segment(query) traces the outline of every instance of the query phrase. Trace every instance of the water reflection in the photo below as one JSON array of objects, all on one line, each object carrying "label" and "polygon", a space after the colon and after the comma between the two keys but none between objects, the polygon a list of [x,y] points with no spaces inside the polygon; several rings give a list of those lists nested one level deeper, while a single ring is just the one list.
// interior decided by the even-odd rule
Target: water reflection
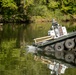
[{"label": "water reflection", "polygon": [[[28,44],[31,44],[32,43],[34,38],[45,36],[46,36],[48,31],[51,27],[51,23],[38,23],[24,24],[17,24],[10,23],[6,24],[0,24],[0,45],[1,43],[2,42],[8,40],[8,41],[11,40],[16,40],[16,47],[19,47],[24,46]],[[67,23],[60,22],[61,25],[65,25],[67,28],[68,32],[70,32],[74,30],[76,30],[76,23],[70,24],[72,23],[67,22]]]}]

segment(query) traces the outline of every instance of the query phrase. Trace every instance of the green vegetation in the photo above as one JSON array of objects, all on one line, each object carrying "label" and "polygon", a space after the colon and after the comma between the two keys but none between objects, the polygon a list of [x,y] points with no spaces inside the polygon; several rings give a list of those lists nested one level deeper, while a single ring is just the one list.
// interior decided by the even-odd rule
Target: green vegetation
[{"label": "green vegetation", "polygon": [[29,53],[30,54],[27,54],[25,49],[22,49],[16,48],[15,43],[15,41],[11,40],[10,41],[6,41],[2,42],[1,46],[0,55],[0,75],[50,75],[49,72],[50,72],[47,67],[47,66],[38,61],[38,62],[34,60],[34,56],[33,55]]},{"label": "green vegetation", "polygon": [[[26,51],[26,50],[21,47],[23,45],[23,41],[25,46],[26,43],[26,45],[30,42],[31,42],[33,38],[38,37],[44,36],[47,32],[50,27],[50,23],[43,24],[39,23],[41,24],[36,23],[38,24],[31,24],[30,26],[26,24],[27,25],[20,25],[22,24],[16,25],[9,25],[11,24],[1,25],[0,28],[0,75],[50,75],[50,71],[47,67],[47,65],[43,64],[39,61],[35,61],[34,59],[34,55],[29,53],[28,55]],[[49,21],[53,18],[55,18],[59,20],[70,20],[72,18],[73,20],[76,19],[75,17],[76,13],[76,0],[0,0],[0,22],[24,22],[29,20],[34,21]],[[76,24],[72,25],[73,24],[65,24],[68,30],[68,32],[72,31],[73,29],[76,30]],[[75,75],[76,73],[75,74],[76,69],[68,69],[64,75]],[[60,24],[62,24],[61,22]]]},{"label": "green vegetation", "polygon": [[[27,0],[0,0],[0,5],[1,9],[0,10],[2,16],[1,20],[2,19],[6,21],[10,20],[8,21],[13,22],[11,21],[15,22],[18,21],[22,21],[31,20],[29,19],[35,20],[37,16],[43,17],[38,19],[42,19],[46,19],[44,18],[48,19],[46,18],[50,19],[55,18],[63,20],[74,18],[72,19],[76,19],[74,16],[75,16],[76,12],[76,1],[74,0],[29,0],[31,1]],[[69,17],[66,16],[69,15]],[[35,17],[35,19],[32,18]]]}]

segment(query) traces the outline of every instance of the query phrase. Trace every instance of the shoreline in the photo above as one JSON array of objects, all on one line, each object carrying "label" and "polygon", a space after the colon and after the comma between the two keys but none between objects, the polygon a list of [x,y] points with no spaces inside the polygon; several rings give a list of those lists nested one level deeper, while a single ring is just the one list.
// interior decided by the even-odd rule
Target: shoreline
[{"label": "shoreline", "polygon": [[[31,16],[33,17],[26,17],[20,18],[20,17],[16,19],[16,17],[14,18],[8,19],[8,18],[6,19],[2,18],[4,17],[0,18],[0,23],[26,23],[39,22],[52,22],[52,18],[53,20],[52,16],[50,17],[51,16],[47,17],[35,16]],[[63,15],[65,16],[57,17],[55,15],[55,18],[57,21],[60,20],[64,22],[71,22],[69,21],[73,22],[76,22],[76,16],[72,15],[67,16],[69,15],[67,15]]]},{"label": "shoreline", "polygon": [[[41,19],[39,20],[34,20],[36,21],[32,20],[28,20],[24,21],[18,20],[12,21],[8,20],[8,21],[3,20],[1,21],[0,19],[0,23],[34,23],[41,22],[39,23],[46,22],[52,22],[52,20],[46,19]],[[60,20],[63,22],[76,22],[76,19],[67,19],[65,20]]]}]

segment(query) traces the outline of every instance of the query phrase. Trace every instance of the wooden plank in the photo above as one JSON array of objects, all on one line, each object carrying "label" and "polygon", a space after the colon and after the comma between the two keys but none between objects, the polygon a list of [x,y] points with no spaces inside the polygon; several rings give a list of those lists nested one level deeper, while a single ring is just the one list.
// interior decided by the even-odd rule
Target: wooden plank
[{"label": "wooden plank", "polygon": [[53,39],[53,37],[51,36],[44,36],[46,37],[42,37],[34,39],[35,43],[37,43],[49,40]]}]

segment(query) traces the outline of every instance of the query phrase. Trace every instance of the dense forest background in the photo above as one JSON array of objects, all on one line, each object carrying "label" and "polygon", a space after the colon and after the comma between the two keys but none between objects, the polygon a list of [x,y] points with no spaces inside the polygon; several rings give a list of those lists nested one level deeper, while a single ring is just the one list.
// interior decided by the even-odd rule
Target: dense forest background
[{"label": "dense forest background", "polygon": [[31,20],[33,21],[37,19],[37,20],[44,19],[42,18],[46,19],[50,20],[49,19],[51,20],[53,18],[61,19],[64,20],[69,19],[67,20],[71,19],[75,19],[76,17],[75,13],[76,15],[76,0],[29,0],[31,1],[27,0],[0,0],[0,19],[3,21],[15,22],[18,21],[26,21]]}]

